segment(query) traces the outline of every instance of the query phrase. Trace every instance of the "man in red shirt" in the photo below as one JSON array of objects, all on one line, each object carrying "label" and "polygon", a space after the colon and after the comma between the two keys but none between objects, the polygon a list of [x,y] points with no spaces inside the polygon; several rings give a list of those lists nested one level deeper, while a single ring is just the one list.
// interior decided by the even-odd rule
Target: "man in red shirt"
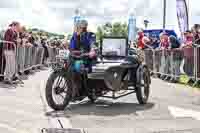
[{"label": "man in red shirt", "polygon": [[20,28],[20,26],[19,22],[12,22],[9,26],[9,27],[6,31],[4,35],[4,51],[5,51],[4,53],[6,58],[6,62],[5,77],[5,81],[9,83],[11,83],[11,82],[13,78],[16,73],[16,57],[15,53],[18,40],[18,36]]},{"label": "man in red shirt", "polygon": [[143,41],[144,35],[143,31],[139,31],[138,34],[138,48],[140,49],[144,49],[145,47],[145,45]]}]

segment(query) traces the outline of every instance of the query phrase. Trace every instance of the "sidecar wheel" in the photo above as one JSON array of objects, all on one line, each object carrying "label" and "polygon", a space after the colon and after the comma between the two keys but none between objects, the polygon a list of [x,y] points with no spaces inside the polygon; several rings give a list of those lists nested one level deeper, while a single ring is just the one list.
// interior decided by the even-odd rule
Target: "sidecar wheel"
[{"label": "sidecar wheel", "polygon": [[146,104],[148,100],[150,91],[150,80],[149,76],[150,78],[150,72],[149,74],[148,68],[144,67],[141,69],[140,68],[139,77],[136,77],[140,79],[140,83],[139,84],[136,88],[136,93],[137,99],[140,105],[141,104]]},{"label": "sidecar wheel", "polygon": [[[63,73],[59,72],[55,72],[51,74],[47,82],[46,87],[46,97],[47,103],[52,109],[57,110],[64,110],[68,104],[71,98],[70,99],[71,95],[71,88],[69,80],[64,75]],[[63,101],[62,103],[57,103],[55,99],[54,95],[60,95],[62,97]],[[56,85],[59,84],[59,86],[55,86],[54,88],[55,80],[56,82]],[[63,86],[63,88],[60,87],[61,81]],[[65,96],[63,96],[63,93],[65,93]],[[61,101],[61,99],[58,100]],[[56,81],[57,80],[58,78],[58,81]],[[64,80],[64,84],[63,82]]]}]

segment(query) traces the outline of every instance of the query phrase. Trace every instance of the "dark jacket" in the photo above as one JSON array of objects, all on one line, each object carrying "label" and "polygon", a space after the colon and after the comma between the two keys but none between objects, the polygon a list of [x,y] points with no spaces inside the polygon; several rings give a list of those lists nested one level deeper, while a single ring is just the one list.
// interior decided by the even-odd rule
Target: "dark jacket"
[{"label": "dark jacket", "polygon": [[4,37],[4,41],[7,41],[11,43],[9,43],[5,42],[4,45],[4,49],[9,50],[14,50],[16,45],[17,45],[17,33],[12,30],[13,29],[9,29],[5,32]]},{"label": "dark jacket", "polygon": [[68,47],[72,50],[81,50],[81,47],[83,47],[85,51],[89,52],[92,46],[96,41],[96,35],[94,33],[90,32],[84,32],[86,33],[82,33],[82,34],[78,36],[75,32],[73,35],[70,42],[70,47]]},{"label": "dark jacket", "polygon": [[172,36],[169,37],[171,49],[179,48],[181,44],[176,37]]}]

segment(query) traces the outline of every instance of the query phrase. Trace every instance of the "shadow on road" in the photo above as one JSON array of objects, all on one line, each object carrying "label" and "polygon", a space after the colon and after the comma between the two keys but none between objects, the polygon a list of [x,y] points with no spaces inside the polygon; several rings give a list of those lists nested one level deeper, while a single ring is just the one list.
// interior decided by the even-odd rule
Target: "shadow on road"
[{"label": "shadow on road", "polygon": [[23,83],[22,82],[26,80],[30,80],[31,78],[31,76],[33,76],[42,71],[47,70],[49,69],[46,67],[40,67],[40,68],[32,70],[28,70],[23,73],[19,74],[19,78],[21,81],[18,80],[13,82],[13,84],[8,84],[4,83],[3,79],[1,82],[0,80],[0,88],[15,89],[18,87],[24,87]]},{"label": "shadow on road", "polygon": [[18,85],[14,84],[10,84],[0,83],[0,87],[3,88],[11,89],[15,89]]},{"label": "shadow on road", "polygon": [[133,103],[115,102],[115,103],[104,100],[99,100],[94,104],[93,104],[88,101],[82,102],[84,103],[69,105],[71,106],[64,111],[56,111],[46,112],[45,116],[58,117],[69,117],[75,115],[88,115],[105,116],[109,116],[126,115],[133,114],[137,115],[137,111],[147,110],[152,108],[154,107],[154,103],[149,103],[145,105],[140,105],[137,103]]}]

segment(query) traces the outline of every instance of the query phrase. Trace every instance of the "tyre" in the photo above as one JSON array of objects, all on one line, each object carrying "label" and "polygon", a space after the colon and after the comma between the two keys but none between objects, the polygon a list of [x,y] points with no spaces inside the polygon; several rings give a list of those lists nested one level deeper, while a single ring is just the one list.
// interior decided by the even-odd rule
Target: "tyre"
[{"label": "tyre", "polygon": [[150,75],[149,71],[147,67],[142,67],[139,71],[139,78],[138,76],[136,77],[140,79],[140,80],[136,88],[136,93],[137,99],[140,105],[141,104],[146,104],[148,100],[150,91]]},{"label": "tyre", "polygon": [[[48,104],[52,109],[57,110],[64,110],[68,104],[71,99],[71,85],[69,81],[65,75],[61,72],[53,72],[50,76],[47,82],[46,87],[46,99]],[[56,96],[60,95],[60,99],[56,99]],[[56,86],[55,84],[56,82]],[[58,103],[59,102],[61,103]]]}]

